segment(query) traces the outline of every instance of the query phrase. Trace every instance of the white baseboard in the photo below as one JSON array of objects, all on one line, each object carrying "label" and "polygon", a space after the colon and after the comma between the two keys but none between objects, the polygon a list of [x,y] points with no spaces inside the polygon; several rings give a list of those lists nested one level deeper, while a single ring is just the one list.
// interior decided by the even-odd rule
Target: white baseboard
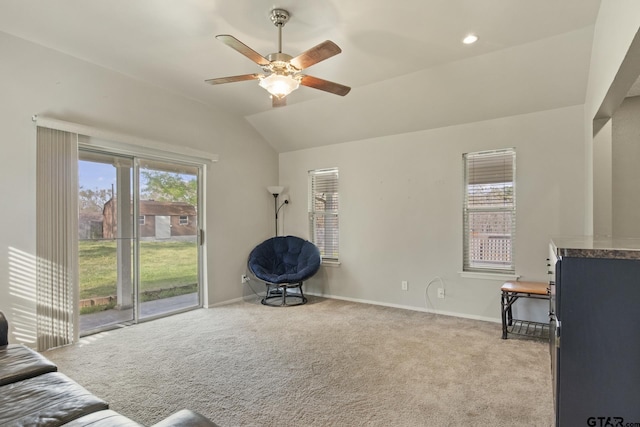
[{"label": "white baseboard", "polygon": [[441,315],[484,321],[495,323],[501,323],[501,319],[475,315],[453,312],[432,309],[412,306],[398,304],[386,303],[376,301],[345,297],[311,292],[305,292],[305,295],[311,295],[325,298],[349,301],[352,302],[368,304],[389,307],[402,309],[436,314]]},{"label": "white baseboard", "polygon": [[246,299],[243,297],[239,297],[241,298],[237,298],[213,304],[207,304],[203,305],[203,308],[213,308],[227,305],[235,303],[244,301]]},{"label": "white baseboard", "polygon": [[[456,317],[490,322],[495,323],[501,323],[501,319],[482,316],[459,313],[406,305],[387,303],[370,300],[338,296],[334,295],[310,292],[305,292],[305,295],[314,296],[331,299],[381,306],[435,314]],[[260,298],[252,295],[233,299],[210,305],[204,306],[204,308],[213,308],[227,305],[252,299]]]}]

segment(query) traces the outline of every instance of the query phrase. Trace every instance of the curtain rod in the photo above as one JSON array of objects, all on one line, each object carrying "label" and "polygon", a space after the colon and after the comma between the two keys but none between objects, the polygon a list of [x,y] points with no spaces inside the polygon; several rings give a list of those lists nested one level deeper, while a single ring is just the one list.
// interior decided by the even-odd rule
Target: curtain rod
[{"label": "curtain rod", "polygon": [[208,163],[219,161],[219,155],[200,150],[182,146],[178,147],[174,145],[170,144],[105,130],[80,124],[39,116],[36,114],[32,116],[32,121],[39,126],[78,134],[90,137],[98,138],[118,143],[160,151],[190,157],[195,160],[204,161]]}]

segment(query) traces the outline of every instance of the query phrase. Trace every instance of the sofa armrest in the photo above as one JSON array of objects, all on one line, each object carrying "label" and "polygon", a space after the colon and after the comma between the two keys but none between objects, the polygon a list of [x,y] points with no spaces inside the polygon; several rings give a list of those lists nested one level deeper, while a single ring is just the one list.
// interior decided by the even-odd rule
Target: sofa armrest
[{"label": "sofa armrest", "polygon": [[8,322],[6,318],[2,312],[0,310],[0,347],[2,347],[8,345]]},{"label": "sofa armrest", "polygon": [[153,425],[152,427],[173,427],[177,426],[184,427],[219,427],[218,425],[196,412],[187,409],[183,409],[166,418],[158,423]]}]

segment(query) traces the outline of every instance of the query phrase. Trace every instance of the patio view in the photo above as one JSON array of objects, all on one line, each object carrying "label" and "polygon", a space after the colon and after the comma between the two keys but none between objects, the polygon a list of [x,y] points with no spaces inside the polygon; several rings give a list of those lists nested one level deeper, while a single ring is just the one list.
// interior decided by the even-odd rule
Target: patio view
[{"label": "patio view", "polygon": [[[133,168],[134,160],[109,154],[87,152],[82,154],[79,164],[79,233],[78,252],[80,292],[80,331],[82,335],[113,325],[135,321],[199,305],[199,259],[197,209],[197,171],[192,167],[178,166],[156,161],[139,161],[139,168]],[[135,170],[139,172],[138,183],[137,216],[134,221],[135,192],[133,188]]]},{"label": "patio view", "polygon": [[[142,241],[140,250],[144,257],[141,261],[147,266],[141,276],[140,300],[143,302],[197,292],[197,249],[195,241],[191,242],[186,241],[160,242]],[[80,301],[81,315],[114,308],[117,304],[117,272],[116,259],[117,249],[115,240],[95,239],[79,241]]]}]

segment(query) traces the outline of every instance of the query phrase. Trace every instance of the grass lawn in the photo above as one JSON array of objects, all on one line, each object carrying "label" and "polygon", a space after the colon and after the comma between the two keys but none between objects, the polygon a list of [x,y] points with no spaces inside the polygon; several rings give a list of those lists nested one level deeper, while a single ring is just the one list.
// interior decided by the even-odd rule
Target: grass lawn
[{"label": "grass lawn", "polygon": [[[175,241],[141,241],[140,246],[140,266],[141,292],[169,288],[197,283],[197,247],[195,242]],[[79,241],[80,299],[96,297],[102,297],[116,294],[117,273],[116,262],[116,242],[111,240],[100,241]]]}]

